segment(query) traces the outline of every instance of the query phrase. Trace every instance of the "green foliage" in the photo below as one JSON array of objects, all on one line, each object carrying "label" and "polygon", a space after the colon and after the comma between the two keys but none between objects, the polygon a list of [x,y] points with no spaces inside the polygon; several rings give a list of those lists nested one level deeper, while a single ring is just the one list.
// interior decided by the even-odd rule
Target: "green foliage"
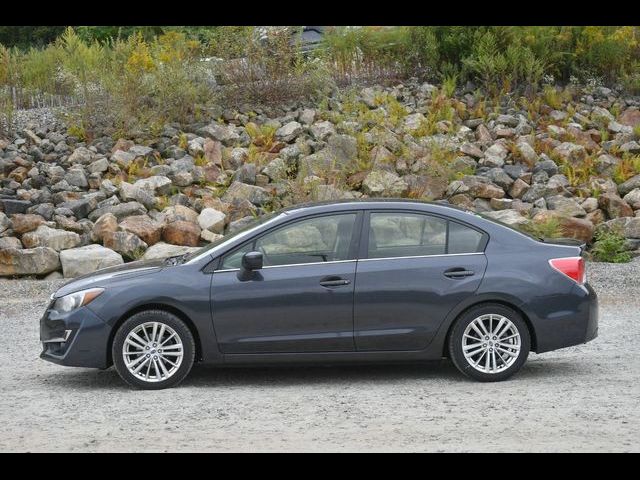
[{"label": "green foliage", "polygon": [[537,238],[559,238],[563,236],[561,221],[555,217],[550,217],[542,221],[536,222],[530,221],[518,227],[525,232]]},{"label": "green foliage", "polygon": [[591,253],[594,260],[602,262],[619,263],[625,263],[631,261],[631,256],[625,247],[625,238],[620,232],[613,230],[599,229],[595,235],[595,241],[592,248]]}]

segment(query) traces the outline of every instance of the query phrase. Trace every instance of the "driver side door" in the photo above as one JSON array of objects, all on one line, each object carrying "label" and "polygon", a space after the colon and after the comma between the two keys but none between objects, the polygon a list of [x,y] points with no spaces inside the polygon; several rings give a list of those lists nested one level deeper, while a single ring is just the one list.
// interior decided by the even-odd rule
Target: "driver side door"
[{"label": "driver side door", "polygon": [[[211,296],[214,327],[221,351],[226,354],[271,353],[339,352],[355,350],[353,334],[353,308],[357,250],[362,220],[362,212],[346,212],[299,219],[278,227],[251,240],[223,256],[213,276]],[[255,271],[248,278],[239,274],[242,256],[249,251],[260,251],[263,255],[263,268]]]}]

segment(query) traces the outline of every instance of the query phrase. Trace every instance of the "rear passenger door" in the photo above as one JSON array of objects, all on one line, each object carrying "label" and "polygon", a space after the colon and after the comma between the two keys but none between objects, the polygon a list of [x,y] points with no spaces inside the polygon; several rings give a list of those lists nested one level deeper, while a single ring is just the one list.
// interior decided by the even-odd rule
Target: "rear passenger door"
[{"label": "rear passenger door", "polygon": [[471,226],[445,217],[409,211],[385,211],[368,211],[364,220],[360,256],[357,267],[354,307],[354,331],[356,350],[361,351],[398,350],[404,351],[426,349],[446,316],[457,304],[476,291],[484,275],[486,260],[483,250],[487,240],[487,235]]}]

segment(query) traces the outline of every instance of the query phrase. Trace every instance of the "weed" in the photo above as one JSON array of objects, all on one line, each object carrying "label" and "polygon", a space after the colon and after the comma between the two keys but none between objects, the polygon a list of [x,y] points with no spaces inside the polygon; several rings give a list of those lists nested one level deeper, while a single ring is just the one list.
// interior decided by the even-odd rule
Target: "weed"
[{"label": "weed", "polygon": [[625,247],[625,237],[618,231],[613,230],[599,229],[595,235],[595,241],[591,250],[591,254],[594,260],[601,262],[620,263],[625,263],[631,261],[631,256]]}]

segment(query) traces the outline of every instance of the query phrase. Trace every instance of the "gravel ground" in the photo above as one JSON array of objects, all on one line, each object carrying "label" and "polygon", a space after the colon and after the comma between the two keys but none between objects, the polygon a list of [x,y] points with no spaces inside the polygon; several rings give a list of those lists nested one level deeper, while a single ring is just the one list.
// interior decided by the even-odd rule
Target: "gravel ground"
[{"label": "gravel ground", "polygon": [[25,281],[0,281],[0,320],[6,340],[0,354],[0,451],[471,451],[640,451],[640,360],[637,347],[640,342],[640,258],[628,265],[590,264],[590,280],[599,295],[601,305],[600,336],[588,344],[542,355],[532,354],[523,369],[510,381],[492,384],[476,383],[463,378],[447,360],[423,365],[341,367],[226,369],[197,367],[179,388],[155,392],[136,391],[124,386],[113,369],[105,371],[61,367],[39,360],[38,321],[50,293],[63,282]]}]

